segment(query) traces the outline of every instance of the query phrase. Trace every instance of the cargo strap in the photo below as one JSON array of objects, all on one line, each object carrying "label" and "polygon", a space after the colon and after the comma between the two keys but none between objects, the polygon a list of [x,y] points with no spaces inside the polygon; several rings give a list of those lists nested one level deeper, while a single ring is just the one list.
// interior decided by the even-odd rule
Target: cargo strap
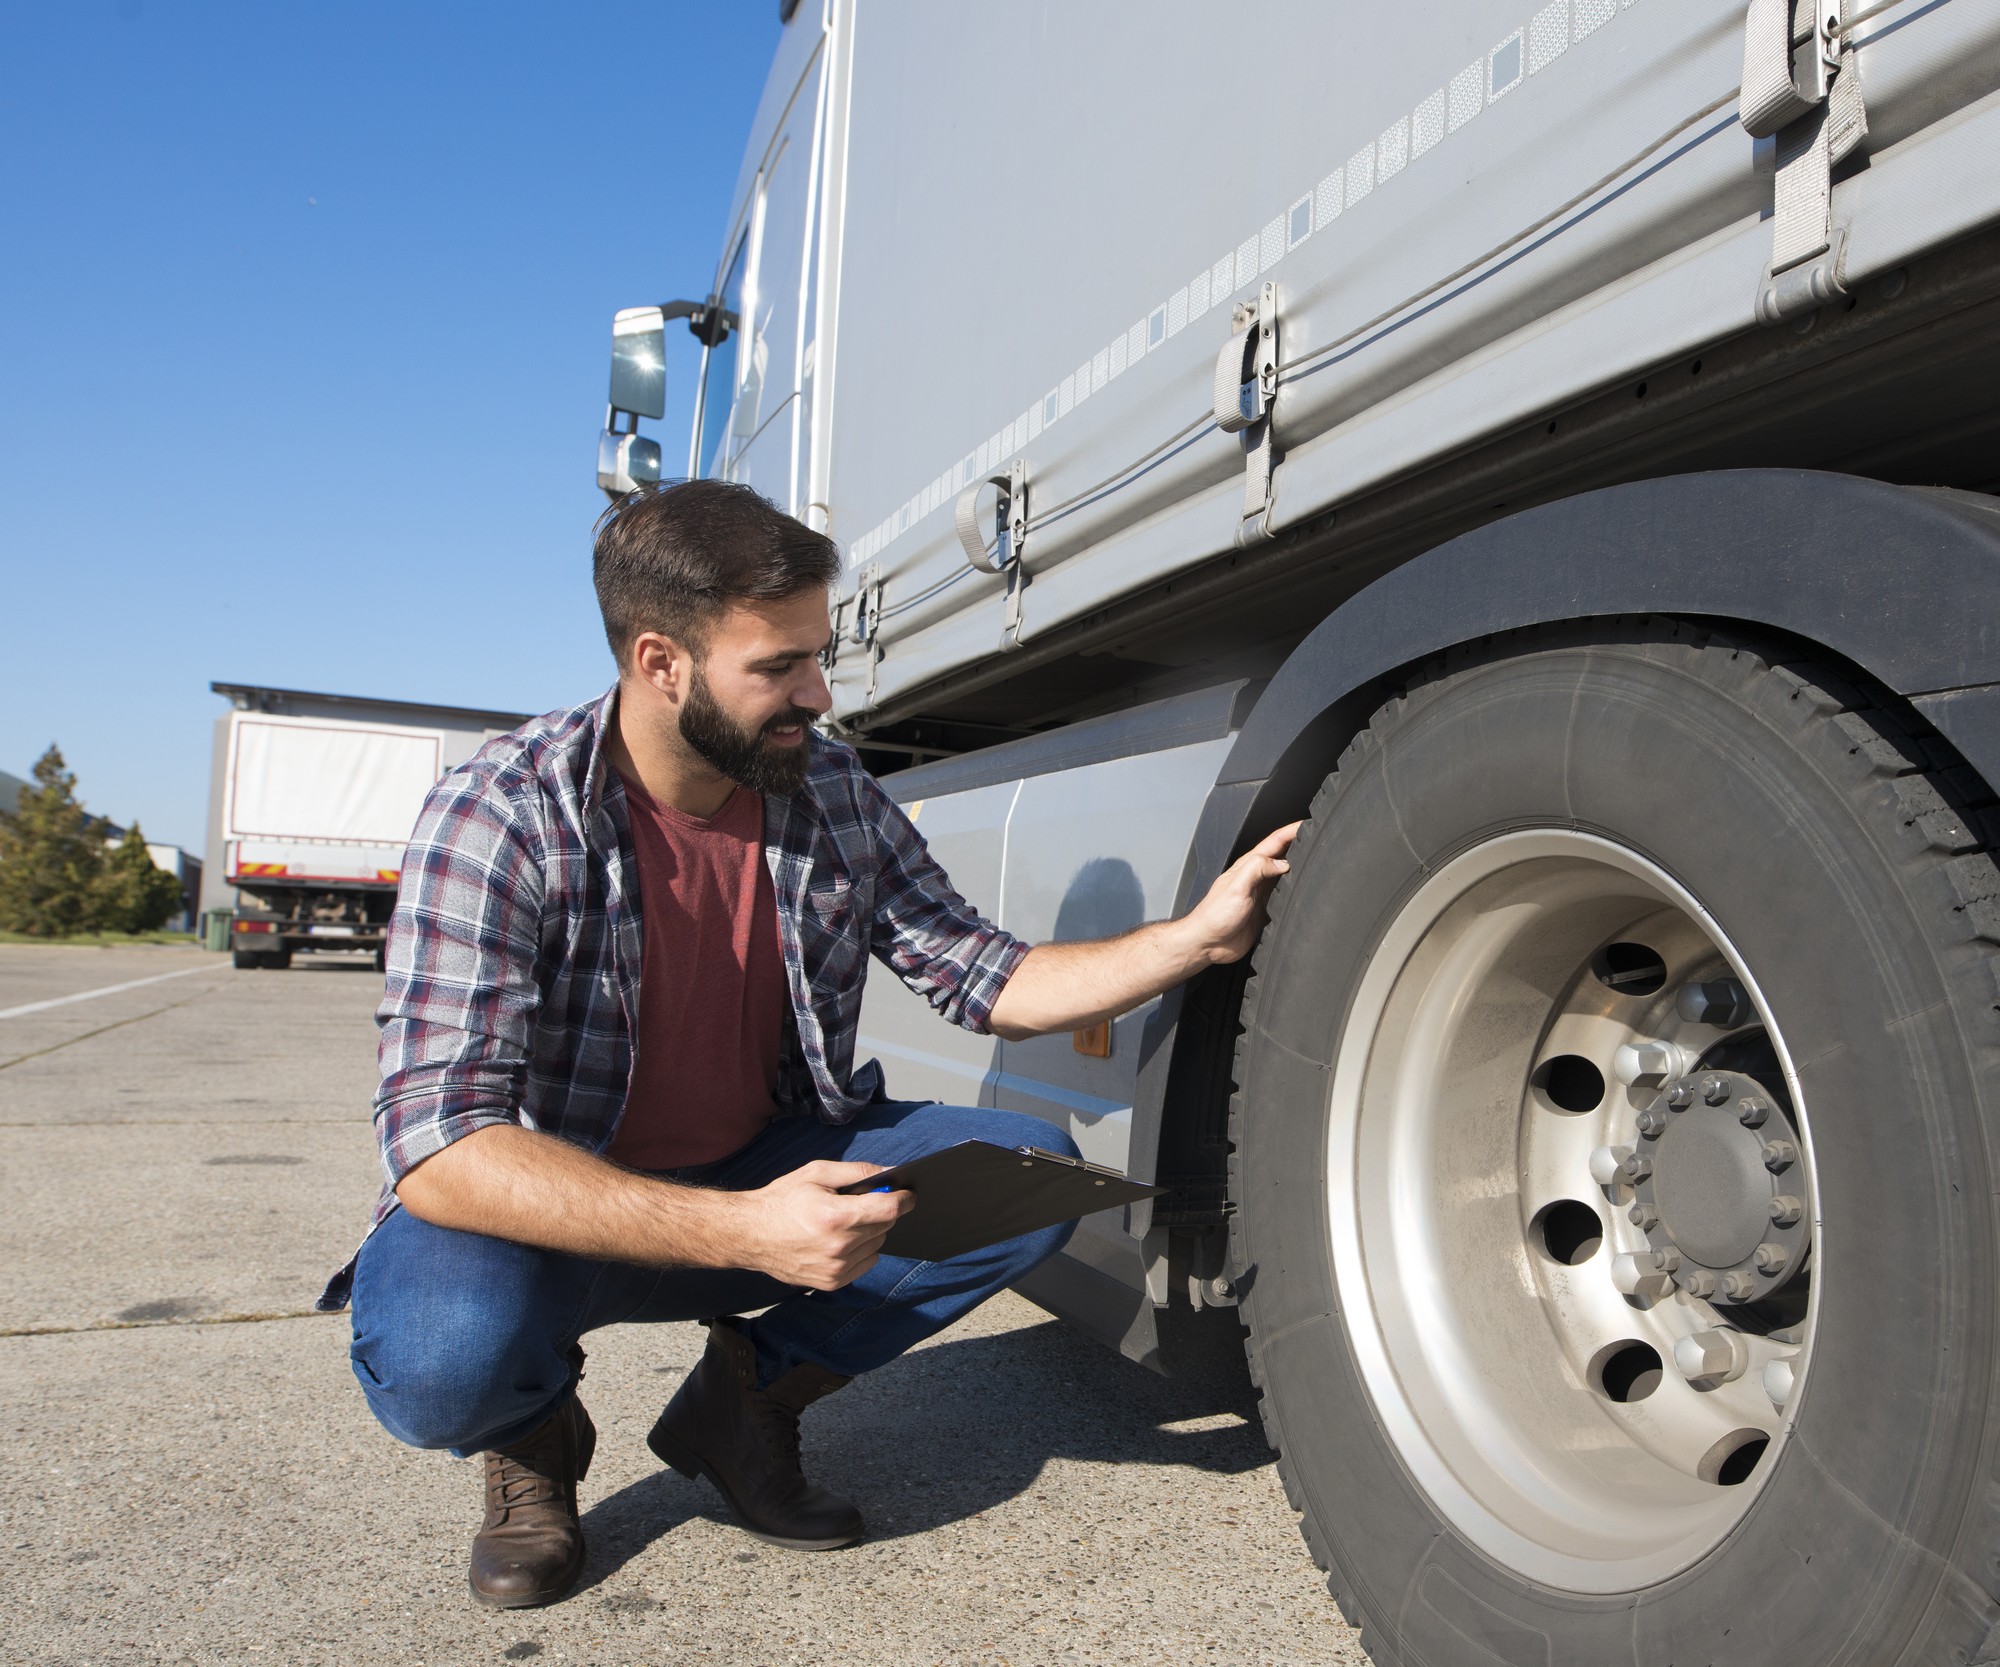
[{"label": "cargo strap", "polygon": [[[1028,484],[1026,459],[1015,459],[1007,475],[997,475],[969,484],[955,502],[954,517],[955,530],[970,565],[979,572],[1007,576],[1006,605],[1000,644],[1002,651],[1019,647],[1024,628],[1022,598],[1029,579],[1023,560],[1028,533]],[[981,491],[990,485],[997,492],[993,515],[993,541],[990,550],[980,520],[978,502]]]},{"label": "cargo strap", "polygon": [[1858,66],[1841,24],[1844,0],[1750,0],[1745,23],[1745,56],[1739,108],[1739,121],[1752,138],[1776,139],[1772,259],[1759,284],[1755,312],[1760,323],[1773,324],[1814,309],[1846,294],[1843,278],[1844,229],[1832,225],[1832,169],[1858,146],[1868,131]]},{"label": "cargo strap", "polygon": [[1232,316],[1232,333],[1217,357],[1213,387],[1213,414],[1216,425],[1226,433],[1240,434],[1245,455],[1244,519],[1257,518],[1259,536],[1268,534],[1274,447],[1272,413],[1277,384],[1278,325],[1275,283],[1265,282],[1255,302],[1237,303]]}]

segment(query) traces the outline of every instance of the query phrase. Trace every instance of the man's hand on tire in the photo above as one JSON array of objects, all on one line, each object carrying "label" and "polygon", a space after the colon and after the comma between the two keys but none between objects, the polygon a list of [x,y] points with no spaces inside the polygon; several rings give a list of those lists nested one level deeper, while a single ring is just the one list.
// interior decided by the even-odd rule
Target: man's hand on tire
[{"label": "man's hand on tire", "polygon": [[1242,959],[1254,948],[1265,923],[1268,900],[1279,879],[1290,870],[1287,855],[1304,823],[1295,821],[1270,833],[1220,875],[1182,923],[1194,934],[1201,954],[1212,964],[1226,964]]}]

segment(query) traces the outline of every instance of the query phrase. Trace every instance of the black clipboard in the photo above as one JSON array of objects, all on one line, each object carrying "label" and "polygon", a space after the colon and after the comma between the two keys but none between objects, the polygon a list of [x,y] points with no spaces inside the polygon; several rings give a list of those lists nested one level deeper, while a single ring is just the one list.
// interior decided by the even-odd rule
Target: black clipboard
[{"label": "black clipboard", "polygon": [[838,1189],[846,1195],[905,1189],[917,1196],[917,1206],[894,1223],[882,1247],[882,1254],[919,1260],[941,1261],[1082,1216],[1157,1195],[1165,1188],[1129,1180],[1118,1171],[1030,1146],[1010,1148],[971,1138]]}]

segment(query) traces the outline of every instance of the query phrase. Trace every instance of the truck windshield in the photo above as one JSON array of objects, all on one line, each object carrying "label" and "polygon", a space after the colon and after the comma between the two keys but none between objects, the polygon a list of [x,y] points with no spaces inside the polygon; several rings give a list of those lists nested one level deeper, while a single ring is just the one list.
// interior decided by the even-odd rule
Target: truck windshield
[{"label": "truck windshield", "polygon": [[[707,354],[701,402],[700,434],[697,455],[697,474],[705,479],[720,474],[737,388],[738,341],[740,332],[734,332],[723,342],[711,348]],[[741,319],[743,285],[748,239],[747,233],[739,242],[722,289],[722,306]]]}]

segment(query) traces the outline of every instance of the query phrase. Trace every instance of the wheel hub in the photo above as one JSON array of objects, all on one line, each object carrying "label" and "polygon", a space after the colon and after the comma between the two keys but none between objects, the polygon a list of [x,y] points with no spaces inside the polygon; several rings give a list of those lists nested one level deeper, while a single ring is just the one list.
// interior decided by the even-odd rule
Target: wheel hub
[{"label": "wheel hub", "polygon": [[1810,1116],[1751,968],[1696,898],[1639,852],[1573,829],[1529,829],[1488,839],[1441,866],[1395,914],[1354,996],[1331,1077],[1327,1221],[1348,1340],[1379,1420],[1436,1507],[1483,1552],[1523,1576],[1575,1593],[1637,1591],[1687,1568],[1722,1543],[1771,1475],[1808,1377],[1819,1291],[1812,1245]]},{"label": "wheel hub", "polygon": [[1671,1080],[1638,1119],[1638,1143],[1627,1163],[1633,1194],[1630,1217],[1645,1233],[1659,1266],[1685,1291],[1720,1305],[1761,1302],[1791,1283],[1805,1266],[1810,1241],[1811,1201],[1793,1127],[1756,1079],[1736,1071],[1708,1070]]}]

